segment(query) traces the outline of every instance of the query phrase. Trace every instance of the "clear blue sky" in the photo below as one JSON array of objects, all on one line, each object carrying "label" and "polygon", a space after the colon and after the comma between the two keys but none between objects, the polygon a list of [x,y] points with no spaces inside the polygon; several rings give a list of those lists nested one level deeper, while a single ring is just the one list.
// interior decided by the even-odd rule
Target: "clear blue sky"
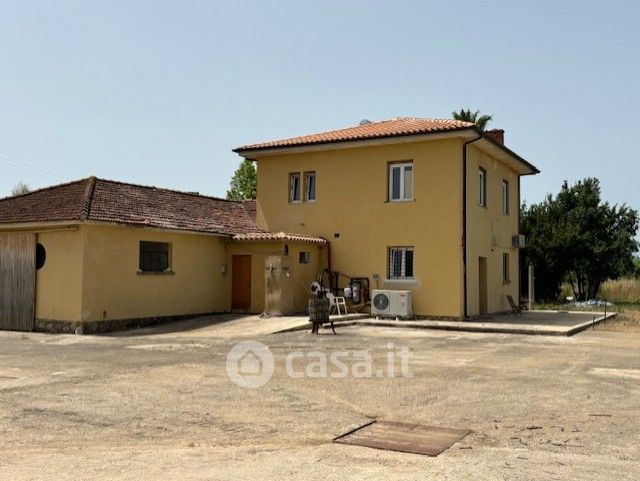
[{"label": "clear blue sky", "polygon": [[543,174],[523,180],[523,197],[534,202],[559,189],[562,180],[594,176],[601,178],[606,199],[640,208],[638,145],[640,141],[640,123],[634,117],[640,110],[640,8],[637,2],[474,2],[273,1],[75,1],[3,2],[0,18],[0,195],[6,195],[20,179],[35,188],[90,175],[223,196],[240,159],[230,149],[245,143],[350,126],[365,118],[373,120],[401,116],[449,117],[454,109],[470,107],[495,116],[492,126],[506,129],[506,144],[540,168]]}]

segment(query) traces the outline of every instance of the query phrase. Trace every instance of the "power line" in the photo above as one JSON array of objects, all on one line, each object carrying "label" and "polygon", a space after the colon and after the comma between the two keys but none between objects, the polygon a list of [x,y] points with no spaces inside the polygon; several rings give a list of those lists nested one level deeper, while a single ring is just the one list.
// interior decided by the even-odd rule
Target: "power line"
[{"label": "power line", "polygon": [[38,171],[27,166],[22,165],[14,163],[6,159],[0,158],[0,162],[20,170],[24,171],[28,173],[38,175],[50,179],[59,181],[60,177],[55,177],[46,173]]},{"label": "power line", "polygon": [[16,163],[26,163],[28,168],[35,168],[36,170],[44,168],[61,173],[69,175],[80,175],[76,172],[75,172],[60,168],[54,165],[39,160],[31,159],[21,156],[10,154],[0,152],[0,156],[5,158]]}]

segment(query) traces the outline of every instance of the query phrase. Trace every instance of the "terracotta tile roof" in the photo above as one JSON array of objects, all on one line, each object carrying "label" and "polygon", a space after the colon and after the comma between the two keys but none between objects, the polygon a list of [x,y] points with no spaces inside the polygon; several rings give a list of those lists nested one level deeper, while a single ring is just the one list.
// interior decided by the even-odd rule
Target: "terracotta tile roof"
[{"label": "terracotta tile roof", "polygon": [[22,195],[0,199],[0,224],[49,222],[54,221],[78,220],[85,208],[91,184],[91,179],[83,179],[81,180],[33,191]]},{"label": "terracotta tile roof", "polygon": [[360,140],[421,134],[459,130],[464,129],[475,128],[474,124],[450,119],[438,119],[403,117],[393,119],[368,123],[352,127],[308,135],[297,137],[260,143],[247,145],[236,148],[234,152],[282,147],[310,145],[346,141]]},{"label": "terracotta tile roof", "polygon": [[225,234],[254,233],[263,231],[253,220],[242,203],[211,197],[165,189],[106,180],[91,177],[86,179],[42,189],[18,196],[0,199],[0,224],[37,223],[64,221],[85,220],[190,231]]},{"label": "terracotta tile roof", "polygon": [[253,221],[256,221],[257,215],[257,202],[254,198],[249,200],[243,200],[242,203],[245,209],[250,217]]},{"label": "terracotta tile roof", "polygon": [[237,234],[233,236],[233,240],[248,241],[285,241],[300,242],[319,243],[323,244],[327,243],[327,240],[321,237],[317,237],[299,234],[295,234],[282,232],[254,232],[256,233]]}]

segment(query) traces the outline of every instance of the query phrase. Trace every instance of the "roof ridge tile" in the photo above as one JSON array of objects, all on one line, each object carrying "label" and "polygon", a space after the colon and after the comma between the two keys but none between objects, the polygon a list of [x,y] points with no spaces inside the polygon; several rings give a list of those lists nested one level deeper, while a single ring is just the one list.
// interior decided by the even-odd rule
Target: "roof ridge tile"
[{"label": "roof ridge tile", "polygon": [[96,176],[91,176],[88,180],[87,186],[85,190],[85,194],[81,211],[80,210],[79,219],[84,220],[88,219],[90,213],[91,205],[93,199],[93,195],[95,187],[97,180]]}]

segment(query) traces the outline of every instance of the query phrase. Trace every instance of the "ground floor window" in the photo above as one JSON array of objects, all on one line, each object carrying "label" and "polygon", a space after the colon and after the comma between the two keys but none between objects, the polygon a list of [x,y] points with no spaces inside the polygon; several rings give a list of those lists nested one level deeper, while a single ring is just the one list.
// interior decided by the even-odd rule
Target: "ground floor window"
[{"label": "ground floor window", "polygon": [[139,252],[139,270],[142,272],[165,272],[170,270],[170,255],[171,245],[170,243],[160,242],[140,241]]},{"label": "ground floor window", "polygon": [[388,279],[413,279],[414,275],[414,249],[411,245],[406,247],[389,247],[388,252]]},{"label": "ground floor window", "polygon": [[502,271],[503,283],[509,283],[510,281],[510,275],[509,270],[510,264],[509,253],[503,253],[502,262]]},{"label": "ground floor window", "polygon": [[308,264],[310,261],[310,252],[306,251],[301,251],[299,254],[299,263],[302,264]]}]

